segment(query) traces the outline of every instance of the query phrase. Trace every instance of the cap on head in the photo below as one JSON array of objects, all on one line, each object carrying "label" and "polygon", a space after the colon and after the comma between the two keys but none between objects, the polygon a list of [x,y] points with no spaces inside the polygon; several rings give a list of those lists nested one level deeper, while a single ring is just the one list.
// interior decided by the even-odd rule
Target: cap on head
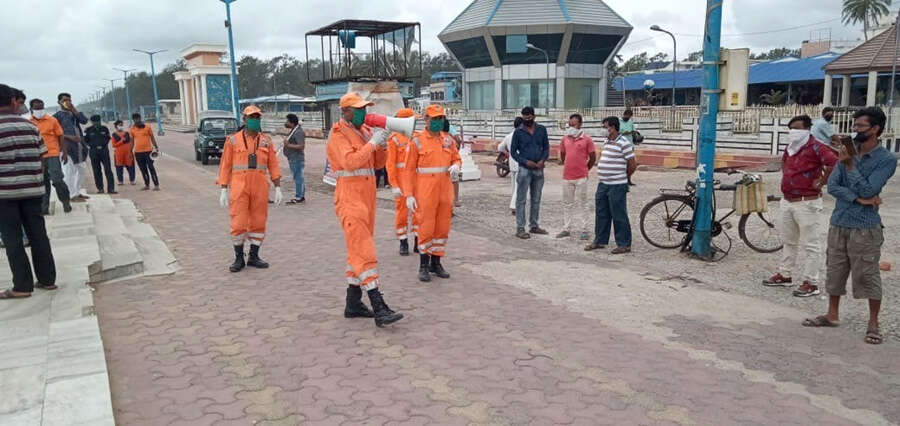
[{"label": "cap on head", "polygon": [[368,101],[362,98],[358,93],[354,92],[349,92],[341,97],[339,103],[340,108],[364,108],[370,106],[374,106],[374,102]]},{"label": "cap on head", "polygon": [[440,105],[436,104],[431,104],[426,108],[425,113],[426,116],[432,118],[438,117],[445,116],[444,108]]},{"label": "cap on head", "polygon": [[262,115],[262,110],[258,107],[255,105],[250,105],[244,108],[243,113],[244,116],[250,116],[256,114]]},{"label": "cap on head", "polygon": [[403,108],[399,110],[398,110],[396,114],[397,119],[398,118],[405,118],[416,117],[415,113],[412,109],[408,108]]},{"label": "cap on head", "polygon": [[90,117],[90,121],[95,122],[99,122],[101,121],[101,117],[99,114],[95,114]]}]

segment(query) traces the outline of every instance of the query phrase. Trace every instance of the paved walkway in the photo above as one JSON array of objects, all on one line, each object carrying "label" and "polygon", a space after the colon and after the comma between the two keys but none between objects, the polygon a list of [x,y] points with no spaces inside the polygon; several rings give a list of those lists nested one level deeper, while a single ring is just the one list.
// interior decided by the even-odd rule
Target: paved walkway
[{"label": "paved walkway", "polygon": [[744,296],[695,288],[688,282],[651,271],[631,271],[616,263],[535,250],[530,242],[488,240],[461,219],[451,236],[445,265],[454,277],[425,284],[416,282],[417,259],[397,257],[389,210],[378,210],[376,236],[386,301],[407,317],[393,326],[378,330],[370,320],[342,318],[344,245],[329,194],[310,192],[308,204],[271,209],[268,237],[261,254],[273,267],[230,274],[226,269],[231,260],[226,211],[218,208],[213,172],[167,156],[158,165],[163,191],[139,193],[133,200],[176,255],[182,269],[173,276],[102,285],[94,295],[109,368],[113,406],[118,424],[537,424],[900,424],[900,347],[890,341],[879,348],[863,344],[862,336],[844,329],[812,330],[799,327],[803,312]]}]

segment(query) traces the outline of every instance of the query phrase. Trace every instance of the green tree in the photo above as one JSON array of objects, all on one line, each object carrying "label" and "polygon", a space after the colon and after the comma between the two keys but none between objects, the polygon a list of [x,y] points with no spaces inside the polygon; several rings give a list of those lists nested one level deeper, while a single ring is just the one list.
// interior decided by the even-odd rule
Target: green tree
[{"label": "green tree", "polygon": [[880,16],[889,14],[889,7],[891,4],[891,0],[844,0],[842,10],[842,22],[846,25],[853,25],[862,23],[866,40],[868,40],[868,31],[870,22],[875,22]]},{"label": "green tree", "polygon": [[641,53],[633,56],[624,62],[618,70],[621,73],[627,73],[640,71],[644,70],[649,62],[649,58],[646,52]]},{"label": "green tree", "polygon": [[702,60],[703,56],[703,50],[699,51],[692,52],[687,56],[685,60],[688,61],[693,62]]},{"label": "green tree", "polygon": [[763,53],[755,54],[750,54],[750,59],[759,60],[775,60],[784,58],[789,57],[797,57],[799,58],[801,54],[800,49],[791,49],[784,47],[776,48]]}]

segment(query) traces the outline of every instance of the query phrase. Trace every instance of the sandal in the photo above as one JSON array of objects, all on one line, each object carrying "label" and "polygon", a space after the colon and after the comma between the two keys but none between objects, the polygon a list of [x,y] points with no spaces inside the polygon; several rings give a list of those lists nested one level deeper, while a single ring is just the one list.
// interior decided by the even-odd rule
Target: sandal
[{"label": "sandal", "polygon": [[58,289],[58,286],[53,284],[47,285],[39,283],[35,283],[34,287],[38,289],[49,290],[54,290]]},{"label": "sandal", "polygon": [[15,294],[12,289],[8,289],[0,293],[0,300],[7,299],[20,299],[27,298],[31,297],[31,293],[24,294]]},{"label": "sandal", "polygon": [[584,251],[591,251],[601,249],[605,249],[606,246],[601,244],[600,244],[593,243],[586,246],[585,245]]},{"label": "sandal", "polygon": [[883,343],[883,337],[880,332],[878,328],[871,330],[867,330],[865,337],[865,342],[869,344],[877,345]]},{"label": "sandal", "polygon": [[802,323],[803,326],[808,327],[838,327],[840,323],[838,322],[833,322],[823,315],[810,319],[805,319]]}]

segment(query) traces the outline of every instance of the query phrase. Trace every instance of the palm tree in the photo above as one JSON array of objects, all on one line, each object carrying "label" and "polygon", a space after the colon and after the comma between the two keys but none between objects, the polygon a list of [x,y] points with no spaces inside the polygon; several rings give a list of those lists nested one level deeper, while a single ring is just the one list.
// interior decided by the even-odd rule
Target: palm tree
[{"label": "palm tree", "polygon": [[863,23],[865,37],[868,41],[868,31],[870,22],[876,21],[878,17],[889,14],[889,7],[891,4],[891,0],[843,0],[842,21],[844,25],[854,25],[859,23]]}]

